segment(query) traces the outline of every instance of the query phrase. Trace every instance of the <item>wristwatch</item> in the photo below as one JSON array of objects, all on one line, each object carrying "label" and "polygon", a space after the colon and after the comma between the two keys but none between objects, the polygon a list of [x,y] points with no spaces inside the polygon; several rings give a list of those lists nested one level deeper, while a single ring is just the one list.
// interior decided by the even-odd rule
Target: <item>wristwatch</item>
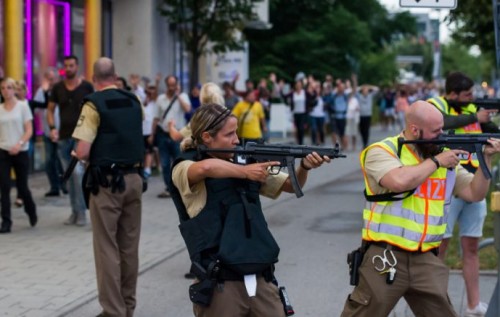
[{"label": "wristwatch", "polygon": [[18,143],[22,146],[26,143],[22,140],[21,139]]},{"label": "wristwatch", "polygon": [[434,157],[436,156],[431,156],[430,159],[435,163],[437,168],[439,169],[440,168],[440,164],[439,161]]}]

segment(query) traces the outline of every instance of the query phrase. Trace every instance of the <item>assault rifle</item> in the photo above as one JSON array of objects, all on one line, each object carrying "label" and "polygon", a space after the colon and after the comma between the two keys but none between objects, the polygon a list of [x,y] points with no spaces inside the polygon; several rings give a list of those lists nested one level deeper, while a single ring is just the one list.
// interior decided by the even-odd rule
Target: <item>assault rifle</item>
[{"label": "assault rifle", "polygon": [[456,106],[460,107],[469,105],[470,104],[474,104],[479,110],[479,108],[490,109],[495,109],[500,110],[500,99],[480,98],[479,99],[475,99],[471,101],[465,102],[456,101],[452,100],[447,100],[448,104],[451,106]]},{"label": "assault rifle", "polygon": [[298,182],[294,167],[296,158],[303,158],[315,151],[321,156],[327,156],[331,158],[347,157],[340,152],[339,144],[332,148],[312,146],[281,144],[259,144],[252,142],[247,142],[244,147],[239,146],[233,149],[210,149],[205,146],[199,146],[197,151],[201,154],[206,153],[233,153],[235,156],[235,162],[239,162],[238,158],[244,159],[246,163],[253,163],[273,161],[280,161],[280,165],[272,168],[272,173],[278,173],[282,168],[286,166],[297,198],[303,197],[303,193]]},{"label": "assault rifle", "polygon": [[440,145],[442,149],[446,148],[463,150],[472,153],[476,153],[482,172],[486,179],[491,179],[491,174],[484,160],[483,146],[488,144],[488,139],[493,138],[500,139],[500,134],[489,133],[479,134],[454,134],[454,131],[449,131],[448,133],[444,133],[435,139],[425,140],[420,139],[414,140],[406,140],[402,137],[398,139],[398,157],[404,144],[429,144]]}]

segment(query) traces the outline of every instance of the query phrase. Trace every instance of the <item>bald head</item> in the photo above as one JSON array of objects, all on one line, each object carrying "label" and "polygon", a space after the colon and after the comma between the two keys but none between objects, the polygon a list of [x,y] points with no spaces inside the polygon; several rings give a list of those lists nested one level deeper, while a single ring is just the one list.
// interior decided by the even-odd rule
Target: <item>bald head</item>
[{"label": "bald head", "polygon": [[433,123],[437,121],[442,121],[443,119],[442,113],[433,105],[425,101],[416,101],[408,108],[405,115],[406,126],[415,125],[421,127]]},{"label": "bald head", "polygon": [[110,81],[114,82],[115,80],[116,75],[113,61],[109,58],[105,57],[101,57],[94,63],[93,68],[94,77],[94,81],[99,82],[106,82]]}]

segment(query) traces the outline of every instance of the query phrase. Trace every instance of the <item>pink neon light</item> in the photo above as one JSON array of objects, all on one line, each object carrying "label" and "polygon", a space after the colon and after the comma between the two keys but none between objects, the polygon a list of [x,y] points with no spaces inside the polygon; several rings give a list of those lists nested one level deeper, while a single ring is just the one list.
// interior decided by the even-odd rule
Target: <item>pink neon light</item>
[{"label": "pink neon light", "polygon": [[[31,30],[32,14],[32,10],[31,6],[32,0],[26,0],[26,8],[25,12],[26,30],[25,42],[26,56],[26,81],[28,89],[27,96],[30,99],[32,96],[32,85],[33,77],[32,60],[33,56],[32,47],[32,34]],[[64,39],[64,55],[66,56],[71,54],[71,26],[70,5],[68,2],[64,2],[51,0],[35,0],[38,2],[42,2],[58,6],[62,6],[64,11],[63,17]]]},{"label": "pink neon light", "polygon": [[31,4],[31,0],[27,0],[26,3],[25,19],[26,27],[25,45],[26,49],[26,67],[27,69],[26,74],[27,94],[27,98],[31,100],[32,94],[32,76],[33,78],[32,69],[32,40],[31,25],[32,17]]}]

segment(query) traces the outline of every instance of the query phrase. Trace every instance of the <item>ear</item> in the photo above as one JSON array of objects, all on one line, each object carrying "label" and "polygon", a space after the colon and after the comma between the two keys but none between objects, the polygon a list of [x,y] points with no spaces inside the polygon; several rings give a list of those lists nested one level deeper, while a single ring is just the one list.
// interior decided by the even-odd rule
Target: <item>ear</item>
[{"label": "ear", "polygon": [[211,143],[213,139],[211,135],[206,131],[204,132],[203,132],[201,136],[202,138],[203,143],[205,144],[209,144]]},{"label": "ear", "polygon": [[447,99],[451,100],[455,100],[458,99],[459,95],[455,92],[452,92],[447,95]]},{"label": "ear", "polygon": [[410,124],[409,128],[409,132],[412,133],[410,134],[416,138],[420,137],[419,136],[419,128],[414,124]]}]

